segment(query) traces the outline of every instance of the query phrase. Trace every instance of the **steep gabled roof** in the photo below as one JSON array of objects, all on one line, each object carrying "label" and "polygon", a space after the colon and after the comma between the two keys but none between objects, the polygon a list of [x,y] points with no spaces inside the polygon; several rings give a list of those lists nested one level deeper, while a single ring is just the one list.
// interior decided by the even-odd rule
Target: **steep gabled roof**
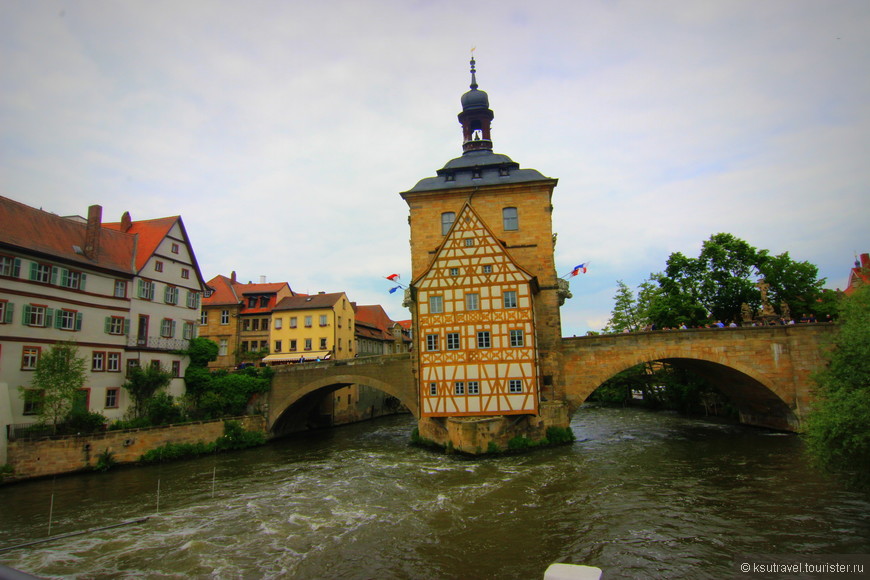
[{"label": "steep gabled roof", "polygon": [[848,295],[852,294],[859,286],[870,285],[870,254],[864,253],[856,260],[855,265],[850,271],[849,279],[847,283],[847,287],[844,292]]},{"label": "steep gabled roof", "polygon": [[289,284],[285,282],[280,283],[258,283],[240,284],[236,283],[238,288],[241,288],[241,295],[258,294],[271,294],[279,292],[286,287],[289,289]]},{"label": "steep gabled roof", "polygon": [[207,286],[213,289],[211,295],[202,299],[202,306],[233,305],[237,305],[241,302],[241,298],[236,292],[232,280],[222,275],[218,275],[207,282]]},{"label": "steep gabled roof", "polygon": [[99,250],[93,260],[81,253],[86,244],[87,220],[64,217],[25,205],[19,202],[0,196],[0,244],[74,263],[80,264],[84,267],[102,268],[130,275],[134,273],[132,261],[134,250],[135,238],[131,235],[102,228],[100,232]]},{"label": "steep gabled roof", "polygon": [[[413,280],[413,285],[421,288],[428,285],[475,286],[483,284],[489,276],[498,276],[507,280],[529,282],[535,280],[535,276],[517,264],[504,245],[472,207],[466,202],[441,244],[434,253],[430,263],[417,279]],[[492,266],[492,274],[484,274],[478,269],[471,266],[478,263]],[[448,270],[453,267],[461,269],[458,276],[448,275]],[[465,239],[473,239],[473,245],[465,246]]]},{"label": "steep gabled roof", "polygon": [[[169,217],[131,222],[125,233],[134,235],[138,235],[138,241],[135,265],[137,272],[143,268],[175,224],[181,220],[180,216]],[[103,224],[104,229],[123,231],[121,222]]]},{"label": "steep gabled roof", "polygon": [[390,329],[394,323],[387,315],[382,306],[378,305],[358,305],[355,314],[356,330],[355,334],[381,340],[392,340],[393,336]]}]

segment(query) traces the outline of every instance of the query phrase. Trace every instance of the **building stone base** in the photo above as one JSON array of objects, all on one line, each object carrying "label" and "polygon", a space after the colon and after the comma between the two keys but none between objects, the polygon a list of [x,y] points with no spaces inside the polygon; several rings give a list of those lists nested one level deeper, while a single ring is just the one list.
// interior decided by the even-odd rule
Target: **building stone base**
[{"label": "building stone base", "polygon": [[513,415],[458,417],[423,417],[418,422],[418,433],[421,438],[440,447],[462,453],[475,455],[505,451],[509,449],[509,441],[518,437],[522,437],[535,443],[547,437],[547,428],[554,427],[569,429],[568,405],[562,401],[548,401],[540,403],[538,415]]}]

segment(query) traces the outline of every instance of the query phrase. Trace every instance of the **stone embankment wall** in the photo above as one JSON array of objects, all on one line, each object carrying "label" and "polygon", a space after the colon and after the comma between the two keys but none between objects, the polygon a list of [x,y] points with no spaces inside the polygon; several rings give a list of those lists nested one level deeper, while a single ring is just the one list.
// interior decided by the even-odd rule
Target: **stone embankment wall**
[{"label": "stone embankment wall", "polygon": [[[116,463],[134,463],[146,452],[169,443],[210,443],[224,434],[224,419],[149,428],[113,431],[81,436],[71,436],[32,441],[26,440],[8,442],[8,463],[14,470],[12,475],[7,477],[7,482],[86,470],[95,466],[99,455],[108,450]],[[246,416],[233,419],[240,422],[245,430],[267,432],[265,418],[261,416]]]}]

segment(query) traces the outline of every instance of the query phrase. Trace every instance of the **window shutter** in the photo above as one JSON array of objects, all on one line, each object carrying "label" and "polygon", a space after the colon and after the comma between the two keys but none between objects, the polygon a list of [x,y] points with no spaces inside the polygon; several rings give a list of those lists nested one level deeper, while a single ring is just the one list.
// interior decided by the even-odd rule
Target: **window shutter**
[{"label": "window shutter", "polygon": [[176,333],[176,321],[171,319],[170,324],[170,338],[174,338]]},{"label": "window shutter", "polygon": [[50,283],[53,285],[57,285],[58,272],[59,268],[57,267],[52,266],[51,269],[51,274]]},{"label": "window shutter", "polygon": [[46,308],[45,311],[45,322],[44,326],[47,327],[51,327],[53,322],[54,310],[55,309]]},{"label": "window shutter", "polygon": [[[57,328],[61,328],[61,323],[63,318],[60,313],[59,313],[54,322],[54,327]],[[48,320],[46,326],[51,326],[51,324],[48,324]],[[47,315],[47,310],[46,313]]]},{"label": "window shutter", "polygon": [[83,313],[81,312],[76,313],[75,329],[76,331],[80,331],[82,327]]},{"label": "window shutter", "polygon": [[30,280],[36,280],[37,276],[37,263],[35,262],[30,262]]},{"label": "window shutter", "polygon": [[166,286],[164,290],[164,302],[166,303],[170,303],[171,301],[171,288],[172,287]]},{"label": "window shutter", "polygon": [[29,323],[29,319],[31,311],[31,306],[26,304],[23,311],[22,318],[22,324],[24,325],[28,325]]},{"label": "window shutter", "polygon": [[16,278],[20,277],[20,268],[21,262],[20,258],[15,257],[13,263],[13,267],[12,276]]},{"label": "window shutter", "polygon": [[144,298],[143,294],[144,292],[144,282],[142,279],[138,279],[137,282],[137,296],[140,298]]},{"label": "window shutter", "polygon": [[104,332],[108,334],[109,332],[110,334],[111,326],[111,317],[105,317],[104,322]]},{"label": "window shutter", "polygon": [[5,314],[5,318],[4,322],[7,324],[11,324],[13,319],[14,303],[7,302],[5,307],[6,309]]},{"label": "window shutter", "polygon": [[81,273],[80,276],[80,284],[79,289],[81,290],[85,290],[86,277],[86,273]]},{"label": "window shutter", "polygon": [[[61,285],[65,287],[69,287],[69,270],[62,268],[57,268],[60,274]],[[53,284],[56,279],[57,273],[56,275],[54,267],[52,272]]]},{"label": "window shutter", "polygon": [[125,319],[124,322],[124,333],[125,335],[129,335],[130,329],[130,319]]}]

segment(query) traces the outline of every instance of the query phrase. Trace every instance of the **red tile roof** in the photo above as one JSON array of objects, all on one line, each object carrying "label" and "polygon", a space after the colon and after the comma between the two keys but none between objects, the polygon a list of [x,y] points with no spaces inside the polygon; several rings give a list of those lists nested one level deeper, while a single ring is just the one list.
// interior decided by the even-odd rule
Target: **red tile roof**
[{"label": "red tile roof", "polygon": [[292,310],[304,310],[311,309],[332,308],[339,299],[346,295],[342,292],[337,293],[321,293],[308,296],[303,295],[299,295],[283,298],[274,308],[275,311]]},{"label": "red tile roof", "polygon": [[[181,220],[180,216],[166,217],[132,222],[126,234],[138,235],[138,245],[136,259],[136,268],[137,272],[142,269],[175,224]],[[122,225],[119,221],[114,223],[104,223],[103,228],[111,230],[122,231]]]},{"label": "red tile roof", "polygon": [[62,217],[55,214],[31,207],[0,195],[0,244],[87,266],[103,268],[130,275],[135,273],[133,260],[136,238],[132,235],[102,228],[99,233],[99,248],[93,260],[81,253],[86,244],[87,220],[79,217]]},{"label": "red tile roof", "polygon": [[858,287],[870,284],[870,254],[864,253],[855,261],[855,266],[851,269],[847,287],[844,292],[848,295],[852,294]]}]

